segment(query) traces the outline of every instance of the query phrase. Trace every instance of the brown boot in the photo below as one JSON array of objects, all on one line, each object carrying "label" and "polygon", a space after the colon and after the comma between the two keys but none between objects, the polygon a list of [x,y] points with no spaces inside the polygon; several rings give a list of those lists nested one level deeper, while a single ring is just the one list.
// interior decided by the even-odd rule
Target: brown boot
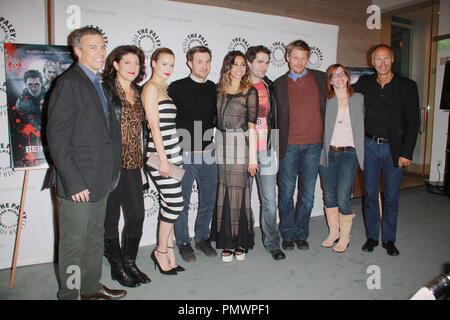
[{"label": "brown boot", "polygon": [[324,241],[322,242],[321,246],[327,248],[328,248],[332,247],[334,243],[339,237],[339,220],[338,215],[339,217],[338,207],[333,207],[335,208],[325,208],[326,218],[328,223],[329,229],[329,234],[328,238]]},{"label": "brown boot", "polygon": [[352,220],[355,215],[353,213],[349,215],[344,215],[340,213],[339,214],[339,241],[333,249],[333,251],[340,253],[346,251],[350,241],[350,232],[352,224]]}]

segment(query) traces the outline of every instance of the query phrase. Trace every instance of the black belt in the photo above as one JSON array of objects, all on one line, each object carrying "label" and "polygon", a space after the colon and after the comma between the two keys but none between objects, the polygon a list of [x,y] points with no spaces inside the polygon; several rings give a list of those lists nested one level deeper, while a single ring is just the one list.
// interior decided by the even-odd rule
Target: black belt
[{"label": "black belt", "polygon": [[386,138],[379,137],[373,136],[369,134],[366,133],[365,136],[372,140],[377,142],[379,144],[389,143],[389,140]]},{"label": "black belt", "polygon": [[350,146],[345,146],[341,147],[330,145],[330,150],[331,150],[335,152],[340,152],[354,149],[354,147]]}]

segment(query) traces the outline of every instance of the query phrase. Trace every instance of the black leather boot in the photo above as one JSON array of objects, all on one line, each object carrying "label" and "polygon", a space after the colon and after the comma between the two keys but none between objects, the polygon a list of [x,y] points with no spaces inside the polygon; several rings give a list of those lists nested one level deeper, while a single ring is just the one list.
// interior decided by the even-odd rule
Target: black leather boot
[{"label": "black leather boot", "polygon": [[126,272],[131,275],[142,283],[147,283],[151,282],[151,279],[137,267],[136,262],[135,264],[139,245],[140,241],[140,237],[138,238],[131,238],[124,234],[123,241],[123,246],[122,251],[124,265]]},{"label": "black leather boot", "polygon": [[126,272],[122,259],[120,247],[119,240],[118,238],[104,238],[104,255],[108,260],[110,264],[111,268],[111,278],[118,281],[122,286],[129,287],[135,287],[140,286],[140,281],[134,277],[130,274]]}]

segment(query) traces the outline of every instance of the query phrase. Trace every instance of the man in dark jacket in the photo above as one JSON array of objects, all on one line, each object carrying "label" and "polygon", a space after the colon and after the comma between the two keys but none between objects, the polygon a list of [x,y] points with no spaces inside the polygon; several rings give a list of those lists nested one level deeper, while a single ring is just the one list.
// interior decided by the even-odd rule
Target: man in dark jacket
[{"label": "man in dark jacket", "polygon": [[372,53],[372,63],[375,67],[376,74],[369,76],[361,77],[354,86],[355,90],[364,94],[365,108],[365,150],[364,171],[365,189],[364,210],[367,240],[361,250],[371,252],[378,243],[380,228],[380,211],[378,198],[379,188],[380,171],[383,170],[384,202],[382,225],[382,236],[383,246],[389,255],[395,256],[400,254],[395,246],[399,200],[399,193],[404,167],[410,165],[419,129],[419,106],[417,85],[414,81],[400,76],[392,72],[392,65],[394,61],[393,51],[389,46],[382,44],[375,47]]},{"label": "man in dark jacket", "polygon": [[58,293],[58,299],[77,299],[81,293],[81,299],[119,299],[127,293],[122,290],[111,290],[99,283],[102,273],[102,262],[104,246],[104,223],[108,196],[118,183],[120,170],[121,152],[120,126],[101,87],[99,73],[103,66],[106,54],[104,39],[101,33],[95,28],[85,27],[75,31],[72,38],[74,50],[78,58],[78,62],[58,79],[49,101],[47,135],[50,153],[56,172],[56,188],[59,205],[59,265],[60,289]]},{"label": "man in dark jacket", "polygon": [[[256,174],[256,180],[260,191],[261,209],[261,224],[264,237],[264,244],[266,248],[271,254],[274,260],[285,259],[285,254],[280,248],[280,233],[277,226],[276,183],[277,166],[274,152],[278,144],[278,127],[276,119],[276,112],[275,89],[273,83],[266,76],[269,65],[271,51],[267,48],[262,46],[249,47],[245,55],[254,87],[258,90],[259,103],[258,114],[258,120],[256,125],[257,135],[257,148],[258,166],[259,170]],[[253,178],[251,177],[250,187],[253,183]]]},{"label": "man in dark jacket", "polygon": [[[290,71],[275,80],[280,146],[279,155],[280,161],[278,175],[279,190],[280,228],[281,235],[283,239],[282,248],[291,251],[296,243],[298,249],[305,250],[310,249],[307,240],[309,233],[309,222],[314,202],[314,196],[322,147],[323,123],[327,94],[327,82],[326,73],[306,68],[310,55],[310,47],[303,40],[297,40],[290,43],[286,49],[286,59]],[[296,209],[294,212],[294,204],[293,197],[299,175],[299,183]]]}]

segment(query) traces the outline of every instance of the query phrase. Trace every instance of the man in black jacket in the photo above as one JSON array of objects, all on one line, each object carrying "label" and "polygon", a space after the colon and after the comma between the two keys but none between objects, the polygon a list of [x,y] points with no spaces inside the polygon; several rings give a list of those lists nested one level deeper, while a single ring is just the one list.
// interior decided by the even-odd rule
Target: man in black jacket
[{"label": "man in black jacket", "polygon": [[419,106],[417,85],[414,81],[400,76],[392,72],[392,65],[394,61],[393,51],[389,46],[383,44],[375,46],[372,52],[372,63],[375,67],[376,75],[361,77],[354,86],[355,90],[364,94],[365,104],[365,150],[364,171],[365,189],[364,210],[367,240],[361,249],[370,253],[378,243],[380,228],[380,211],[378,198],[379,188],[380,171],[383,170],[384,200],[382,223],[382,244],[388,255],[396,256],[400,253],[395,246],[399,200],[399,193],[404,167],[408,166],[411,162],[419,128]]},{"label": "man in black jacket", "polygon": [[74,50],[78,58],[78,62],[58,79],[49,101],[47,135],[50,153],[56,172],[56,188],[59,205],[59,267],[60,287],[58,299],[77,299],[81,293],[81,299],[119,299],[127,293],[122,290],[111,290],[99,283],[102,272],[104,225],[108,195],[118,183],[121,163],[121,149],[120,126],[101,87],[99,73],[103,66],[106,54],[105,44],[102,34],[95,28],[85,27],[75,31],[72,38]]},{"label": "man in black jacket", "polygon": [[[271,51],[267,48],[263,46],[253,46],[248,48],[245,54],[253,85],[258,91],[259,102],[258,115],[258,120],[256,125],[257,135],[257,148],[258,166],[259,170],[256,174],[256,180],[260,191],[261,209],[261,223],[263,234],[264,245],[271,254],[274,260],[285,259],[285,254],[280,248],[280,233],[277,226],[276,183],[277,166],[274,152],[278,142],[278,132],[277,128],[275,92],[274,85],[266,76],[269,65]],[[250,187],[253,183],[253,178],[251,177]]]}]

